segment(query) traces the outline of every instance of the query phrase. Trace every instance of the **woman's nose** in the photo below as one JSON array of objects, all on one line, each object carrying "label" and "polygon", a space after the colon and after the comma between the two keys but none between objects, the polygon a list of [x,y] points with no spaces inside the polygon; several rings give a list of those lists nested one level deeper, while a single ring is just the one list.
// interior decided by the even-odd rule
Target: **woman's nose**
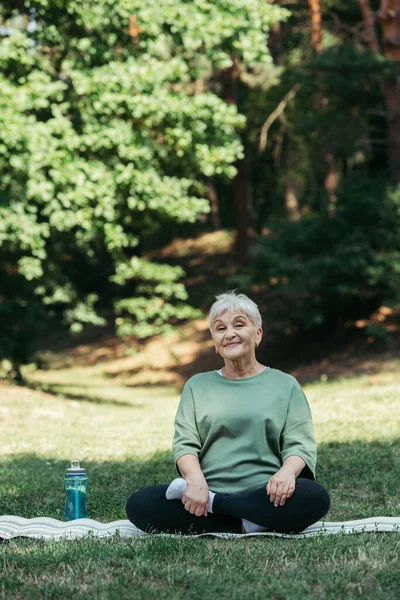
[{"label": "woman's nose", "polygon": [[236,334],[236,333],[233,328],[231,329],[227,328],[226,333],[226,337],[231,338],[235,336]]}]

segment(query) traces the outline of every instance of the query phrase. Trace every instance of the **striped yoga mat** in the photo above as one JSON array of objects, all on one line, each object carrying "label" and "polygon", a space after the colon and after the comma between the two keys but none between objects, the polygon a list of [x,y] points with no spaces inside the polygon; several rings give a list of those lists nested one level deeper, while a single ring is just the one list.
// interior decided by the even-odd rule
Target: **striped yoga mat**
[{"label": "striped yoga mat", "polygon": [[[26,537],[51,540],[60,539],[73,539],[91,535],[104,538],[118,533],[120,537],[144,536],[149,535],[137,528],[129,520],[121,520],[108,523],[101,523],[91,519],[80,519],[68,522],[60,521],[52,518],[42,517],[30,519],[16,516],[6,515],[0,517],[0,537],[7,540],[18,537]],[[345,534],[369,532],[383,532],[400,533],[400,517],[388,517],[378,516],[358,520],[341,522],[327,522],[321,521],[314,524],[297,534],[289,534],[274,532],[267,532],[247,534],[221,533],[217,532],[192,535],[189,537],[215,536],[213,537],[229,538],[259,536],[267,536],[293,538],[311,537],[319,535]],[[182,537],[182,534],[156,534],[171,537]]]}]

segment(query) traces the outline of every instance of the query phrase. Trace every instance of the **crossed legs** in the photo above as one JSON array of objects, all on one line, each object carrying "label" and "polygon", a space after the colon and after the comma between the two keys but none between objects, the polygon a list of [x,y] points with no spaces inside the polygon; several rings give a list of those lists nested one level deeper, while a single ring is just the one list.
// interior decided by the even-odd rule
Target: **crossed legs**
[{"label": "crossed legs", "polygon": [[132,494],[127,500],[126,510],[129,520],[142,531],[153,531],[169,533],[179,532],[184,533],[223,532],[242,533],[242,518],[277,532],[300,532],[326,515],[330,507],[330,496],[323,486],[316,482],[305,478],[297,478],[295,491],[283,506],[276,507],[271,503],[264,486],[255,490],[238,494],[216,494],[213,503],[213,512],[205,516],[198,517],[185,510],[181,500],[166,500],[165,493],[169,485],[158,485],[144,488]]}]

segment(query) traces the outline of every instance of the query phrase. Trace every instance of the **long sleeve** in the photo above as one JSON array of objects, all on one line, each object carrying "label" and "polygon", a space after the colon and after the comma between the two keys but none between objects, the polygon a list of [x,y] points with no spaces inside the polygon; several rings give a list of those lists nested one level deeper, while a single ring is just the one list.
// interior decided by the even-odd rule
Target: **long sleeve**
[{"label": "long sleeve", "polygon": [[[182,456],[186,454],[192,454],[198,457],[201,447],[201,443],[199,433],[197,427],[194,403],[193,394],[190,385],[186,383],[182,392],[181,398],[175,418],[174,425],[175,429],[172,448],[175,462]],[[181,476],[180,471],[176,465],[178,471]]]},{"label": "long sleeve", "polygon": [[282,462],[288,457],[294,455],[301,457],[306,463],[306,466],[298,476],[315,480],[315,473],[317,457],[317,450],[311,412],[307,399],[299,383],[295,379],[291,392],[286,419],[281,435],[280,444]]}]

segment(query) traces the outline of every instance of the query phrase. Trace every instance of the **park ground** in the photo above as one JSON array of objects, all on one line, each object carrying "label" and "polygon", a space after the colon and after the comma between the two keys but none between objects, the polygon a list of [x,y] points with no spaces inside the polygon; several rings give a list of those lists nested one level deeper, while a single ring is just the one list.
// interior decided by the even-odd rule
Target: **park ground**
[{"label": "park ground", "polygon": [[[0,598],[116,598],[247,598],[353,598],[396,599],[400,593],[399,533],[366,533],[301,539],[249,538],[234,540],[156,537],[122,539],[117,536],[108,540],[85,539],[50,542],[22,538],[0,543]],[[46,516],[62,519],[64,498],[63,476],[71,458],[79,457],[87,469],[89,480],[88,505],[90,517],[103,522],[124,519],[124,501],[130,493],[142,487],[171,480],[176,475],[171,450],[173,418],[179,399],[178,389],[164,386],[133,387],[118,378],[106,378],[98,367],[75,367],[36,373],[29,387],[2,385],[0,412],[1,463],[0,478],[0,513],[29,517]],[[338,521],[400,514],[399,489],[400,456],[398,406],[400,386],[400,362],[392,359],[378,373],[304,385],[313,414],[318,445],[317,480],[328,489],[333,504],[325,520]]]},{"label": "park ground", "polygon": [[[80,458],[89,476],[88,505],[90,518],[105,522],[125,518],[124,507],[126,496],[141,487],[171,481],[176,475],[171,449],[174,417],[183,380],[193,373],[219,366],[210,342],[205,318],[184,325],[167,338],[157,337],[139,347],[106,334],[72,343],[54,343],[51,352],[43,352],[41,369],[30,366],[23,371],[28,385],[21,387],[4,381],[0,385],[0,514],[12,514],[31,518],[41,516],[62,519],[64,501],[63,476],[71,458]],[[366,598],[392,600],[400,596],[399,533],[366,533],[301,539],[249,538],[234,540],[184,537],[172,538],[150,535],[143,538],[97,540],[93,538],[52,542],[20,538],[0,543],[0,598],[92,599],[199,599],[215,597],[230,599]],[[305,362],[300,355],[284,365],[272,354],[266,364],[294,373],[303,385],[312,409],[318,446],[317,480],[329,490],[332,503],[327,522],[400,515],[399,484],[400,447],[399,428],[400,357],[391,348],[353,342]]]}]

